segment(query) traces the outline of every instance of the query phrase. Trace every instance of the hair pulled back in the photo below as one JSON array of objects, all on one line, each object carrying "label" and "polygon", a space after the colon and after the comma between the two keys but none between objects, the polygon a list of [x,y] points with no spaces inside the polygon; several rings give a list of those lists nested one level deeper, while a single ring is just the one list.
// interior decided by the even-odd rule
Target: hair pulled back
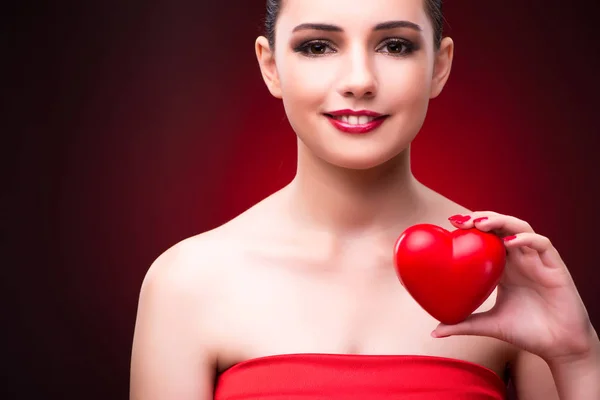
[{"label": "hair pulled back", "polygon": [[[442,0],[424,0],[426,12],[431,20],[434,30],[434,44],[436,49],[439,49],[441,43],[443,32],[443,13]],[[275,49],[275,28],[278,16],[281,8],[282,0],[267,0],[266,3],[265,30],[265,34],[268,40],[271,49]]]}]

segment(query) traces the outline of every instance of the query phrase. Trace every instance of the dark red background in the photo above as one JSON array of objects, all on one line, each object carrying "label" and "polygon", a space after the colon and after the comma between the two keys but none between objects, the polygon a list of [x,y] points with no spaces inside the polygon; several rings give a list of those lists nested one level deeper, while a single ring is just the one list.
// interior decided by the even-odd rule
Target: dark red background
[{"label": "dark red background", "polygon": [[[6,298],[3,309],[4,342],[2,398],[49,398],[126,399],[128,395],[130,350],[140,284],[148,267],[160,253],[179,240],[214,227],[241,212],[291,179],[295,169],[295,139],[279,102],[271,98],[260,77],[252,45],[262,26],[264,1],[179,1],[155,0],[25,4],[5,10],[2,39],[6,48],[2,90],[5,103],[2,133],[4,155],[1,240],[6,253],[1,289]],[[456,58],[450,82],[440,98],[432,102],[428,119],[413,146],[414,173],[421,181],[469,208],[513,214],[530,222],[537,231],[551,238],[570,268],[596,327],[600,325],[598,242],[595,229],[600,223],[595,192],[599,185],[597,109],[600,86],[595,1],[508,1],[455,0],[446,2],[447,32],[456,40]]]}]

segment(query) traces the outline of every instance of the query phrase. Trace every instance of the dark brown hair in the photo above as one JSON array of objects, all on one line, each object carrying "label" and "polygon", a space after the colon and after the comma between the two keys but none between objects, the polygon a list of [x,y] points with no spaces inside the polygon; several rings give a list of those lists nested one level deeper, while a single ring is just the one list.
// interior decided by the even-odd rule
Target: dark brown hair
[{"label": "dark brown hair", "polygon": [[[426,11],[430,19],[431,19],[434,30],[434,44],[436,49],[439,49],[441,43],[443,32],[443,19],[442,0],[424,0]],[[282,0],[267,0],[266,3],[265,30],[265,35],[272,50],[275,46],[275,27],[281,6]]]}]

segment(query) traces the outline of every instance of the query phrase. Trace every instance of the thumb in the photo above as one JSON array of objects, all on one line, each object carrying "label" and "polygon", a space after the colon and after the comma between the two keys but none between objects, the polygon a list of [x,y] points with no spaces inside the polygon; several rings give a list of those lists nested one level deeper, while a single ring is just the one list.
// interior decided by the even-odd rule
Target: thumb
[{"label": "thumb", "polygon": [[461,322],[451,325],[440,323],[431,334],[432,337],[437,338],[441,338],[458,335],[462,335],[485,336],[500,339],[502,334],[497,322],[497,319],[493,317],[492,310],[489,311],[470,315],[468,318]]}]

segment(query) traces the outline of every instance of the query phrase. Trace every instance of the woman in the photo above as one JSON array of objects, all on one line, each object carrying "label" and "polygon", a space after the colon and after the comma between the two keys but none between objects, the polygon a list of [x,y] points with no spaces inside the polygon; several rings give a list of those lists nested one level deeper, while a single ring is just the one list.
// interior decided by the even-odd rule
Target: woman
[{"label": "woman", "polygon": [[[567,269],[551,242],[518,218],[487,211],[470,211],[421,184],[410,172],[410,144],[423,125],[429,101],[440,94],[450,74],[453,57],[453,40],[442,36],[441,0],[268,0],[266,34],[256,40],[255,48],[262,75],[270,94],[282,100],[290,122],[298,137],[298,171],[291,183],[224,225],[180,242],[164,252],[151,266],[142,286],[132,352],[131,399],[331,398],[494,399],[504,398],[504,372],[509,365],[520,399],[600,399],[600,343]],[[400,232],[417,223],[431,223],[450,230],[473,228],[496,233],[505,239],[507,266],[498,290],[466,321],[450,327],[440,324],[419,307],[399,283],[389,254]]]}]

